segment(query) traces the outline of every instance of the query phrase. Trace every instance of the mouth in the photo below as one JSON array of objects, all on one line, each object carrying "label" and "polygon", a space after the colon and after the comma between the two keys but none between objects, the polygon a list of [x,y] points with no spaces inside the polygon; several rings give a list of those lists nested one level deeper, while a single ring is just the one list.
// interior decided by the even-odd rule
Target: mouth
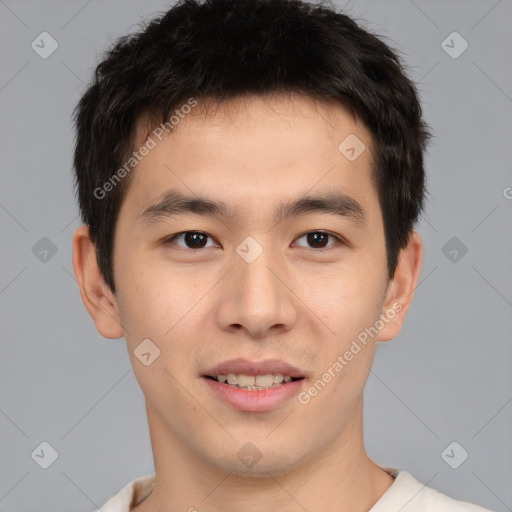
[{"label": "mouth", "polygon": [[218,374],[215,376],[205,375],[205,378],[233,387],[249,391],[265,391],[274,388],[280,387],[288,383],[304,379],[304,377],[294,377],[277,373],[275,374],[270,373],[261,375],[250,375],[242,374],[229,373],[225,374]]},{"label": "mouth", "polygon": [[240,411],[260,413],[267,412],[282,407],[292,399],[303,387],[308,375],[301,370],[282,361],[276,360],[270,360],[259,362],[250,361],[245,359],[235,359],[220,364],[208,370],[201,376],[207,385],[207,389],[218,399]]}]

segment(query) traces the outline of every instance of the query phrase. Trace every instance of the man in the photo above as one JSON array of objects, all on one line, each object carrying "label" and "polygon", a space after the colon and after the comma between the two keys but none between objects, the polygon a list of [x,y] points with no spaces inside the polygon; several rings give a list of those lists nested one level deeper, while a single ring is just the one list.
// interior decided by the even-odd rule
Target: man
[{"label": "man", "polygon": [[422,210],[425,192],[423,154],[429,135],[414,88],[393,51],[346,16],[322,6],[287,0],[181,2],[139,33],[121,39],[98,66],[94,81],[77,106],[76,182],[84,226],[75,231],[73,265],[84,303],[104,338],[126,338],[134,372],[144,394],[156,473],[133,480],[103,507],[102,511],[338,511],[484,511],[481,507],[452,499],[423,485],[406,471],[380,466],[367,456],[363,440],[363,391],[378,343],[397,337],[410,306],[421,270],[422,242],[414,226]]}]

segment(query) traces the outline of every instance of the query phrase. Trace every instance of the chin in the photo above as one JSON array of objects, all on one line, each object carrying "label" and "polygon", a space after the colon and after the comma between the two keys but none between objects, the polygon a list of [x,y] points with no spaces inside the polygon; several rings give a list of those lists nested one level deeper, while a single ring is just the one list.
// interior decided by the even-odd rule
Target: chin
[{"label": "chin", "polygon": [[[231,453],[222,457],[214,457],[208,461],[223,471],[239,477],[266,478],[285,475],[302,465],[307,458],[304,453],[298,454],[292,447],[288,450],[281,444],[280,450],[263,446],[257,451],[249,442],[239,449],[234,457]],[[252,456],[254,459],[247,458]]]}]

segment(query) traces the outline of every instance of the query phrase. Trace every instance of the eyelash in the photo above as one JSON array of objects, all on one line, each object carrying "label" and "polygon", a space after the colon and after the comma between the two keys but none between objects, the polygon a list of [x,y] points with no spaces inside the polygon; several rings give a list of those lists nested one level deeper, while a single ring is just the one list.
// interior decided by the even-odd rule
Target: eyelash
[{"label": "eyelash", "polygon": [[[316,252],[322,252],[327,251],[331,249],[337,245],[347,245],[347,242],[341,237],[332,233],[326,231],[318,230],[316,231],[309,231],[297,237],[297,241],[298,240],[310,234],[316,234],[320,233],[331,237],[335,239],[337,243],[327,247],[312,249]],[[213,237],[204,232],[191,230],[192,231],[185,231],[177,233],[165,239],[164,241],[165,245],[170,244],[180,237],[189,233],[194,233],[208,236],[211,240]],[[193,249],[192,248],[177,246],[187,251],[197,251],[205,248],[205,247]]]}]

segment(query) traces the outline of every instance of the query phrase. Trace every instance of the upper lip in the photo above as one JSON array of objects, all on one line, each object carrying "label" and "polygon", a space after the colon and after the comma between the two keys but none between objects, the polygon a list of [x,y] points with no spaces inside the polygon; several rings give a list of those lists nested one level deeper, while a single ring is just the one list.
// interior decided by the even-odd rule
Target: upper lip
[{"label": "upper lip", "polygon": [[240,358],[223,362],[207,370],[204,376],[215,377],[218,375],[224,375],[229,373],[255,376],[269,374],[280,374],[294,378],[301,378],[305,377],[304,372],[297,368],[283,361],[274,359],[258,362]]}]

